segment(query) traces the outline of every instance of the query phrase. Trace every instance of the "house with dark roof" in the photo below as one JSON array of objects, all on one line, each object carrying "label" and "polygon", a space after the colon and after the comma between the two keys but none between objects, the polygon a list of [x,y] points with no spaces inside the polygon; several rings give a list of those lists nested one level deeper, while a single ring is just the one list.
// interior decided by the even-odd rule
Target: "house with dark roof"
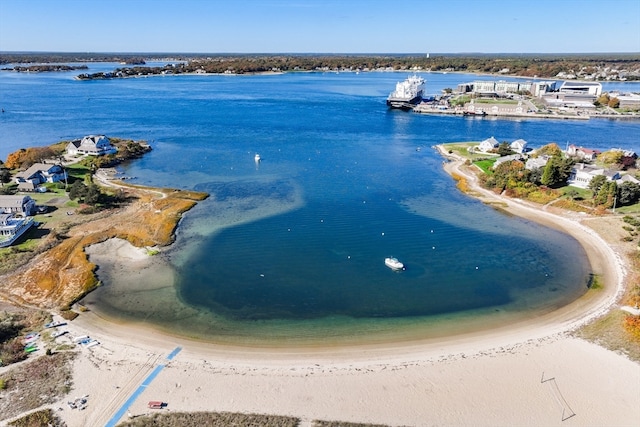
[{"label": "house with dark roof", "polygon": [[90,135],[78,140],[71,141],[66,148],[67,153],[71,155],[89,155],[98,156],[117,153],[117,148],[112,145],[108,137],[101,135]]}]

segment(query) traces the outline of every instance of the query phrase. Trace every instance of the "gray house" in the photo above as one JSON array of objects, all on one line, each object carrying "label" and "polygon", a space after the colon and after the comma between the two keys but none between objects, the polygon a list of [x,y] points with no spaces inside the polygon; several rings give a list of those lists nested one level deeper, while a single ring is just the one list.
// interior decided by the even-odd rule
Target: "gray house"
[{"label": "gray house", "polygon": [[30,196],[22,195],[0,195],[0,213],[13,214],[28,216],[35,214],[36,208],[36,203]]},{"label": "gray house", "polygon": [[35,186],[42,183],[50,182],[50,183],[64,180],[67,177],[66,172],[59,164],[54,164],[36,163],[23,172],[18,173],[15,177],[15,182],[19,184],[24,183],[29,183]]}]

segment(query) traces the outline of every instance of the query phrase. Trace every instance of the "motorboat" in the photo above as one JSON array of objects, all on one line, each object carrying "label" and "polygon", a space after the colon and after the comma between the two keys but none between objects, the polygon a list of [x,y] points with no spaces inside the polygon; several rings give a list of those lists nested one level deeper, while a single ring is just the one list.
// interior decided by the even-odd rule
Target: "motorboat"
[{"label": "motorboat", "polygon": [[405,269],[404,264],[394,257],[387,257],[389,258],[385,258],[385,265],[390,268],[394,270],[403,270]]}]

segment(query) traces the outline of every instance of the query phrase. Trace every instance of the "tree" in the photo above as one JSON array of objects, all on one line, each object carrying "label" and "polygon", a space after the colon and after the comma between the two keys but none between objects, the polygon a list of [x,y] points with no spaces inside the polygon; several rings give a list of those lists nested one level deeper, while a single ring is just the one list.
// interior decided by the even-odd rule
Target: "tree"
[{"label": "tree", "polygon": [[535,168],[530,170],[530,173],[528,177],[529,182],[536,185],[540,184],[543,172],[543,168]]},{"label": "tree", "polygon": [[543,155],[554,156],[558,155],[558,156],[562,154],[562,150],[560,148],[557,144],[552,142],[540,148],[535,151],[535,157],[538,157]]},{"label": "tree", "polygon": [[606,177],[603,175],[595,175],[591,180],[588,185],[588,188],[593,191],[593,197],[595,198],[602,186],[606,181]]},{"label": "tree", "polygon": [[87,187],[82,181],[78,180],[75,180],[69,189],[69,198],[73,200],[78,199],[83,199],[87,192]]},{"label": "tree", "polygon": [[9,183],[11,180],[11,175],[8,169],[4,168],[3,169],[1,165],[0,168],[0,186],[4,187],[4,183]]},{"label": "tree", "polygon": [[631,205],[637,203],[640,198],[640,185],[636,183],[632,182],[624,182],[618,189],[618,196],[617,205]]},{"label": "tree", "polygon": [[84,198],[84,202],[89,205],[95,205],[99,202],[101,195],[100,189],[97,185],[92,183],[87,188],[86,194],[85,194]]},{"label": "tree", "polygon": [[607,181],[603,183],[594,200],[594,204],[597,206],[603,205],[606,208],[613,208],[614,200],[617,194],[617,184],[613,181]]},{"label": "tree", "polygon": [[494,171],[492,178],[492,182],[493,186],[502,190],[509,188],[514,188],[524,184],[524,183],[528,182],[529,171],[525,167],[524,163],[517,160],[505,162],[498,165]]},{"label": "tree", "polygon": [[603,93],[605,94],[600,95],[594,103],[594,105],[599,106],[605,106],[609,104],[610,99],[608,94],[607,93]]},{"label": "tree", "polygon": [[571,169],[574,161],[568,158],[564,158],[560,155],[554,155],[549,160],[545,166],[541,179],[542,184],[550,187],[561,186],[566,182],[571,172]]},{"label": "tree", "polygon": [[609,100],[608,105],[611,108],[618,108],[620,104],[620,102],[618,98],[614,97]]},{"label": "tree", "polygon": [[505,156],[509,155],[514,154],[514,152],[510,147],[509,143],[505,142],[501,142],[498,147],[497,152],[500,156]]},{"label": "tree", "polygon": [[621,164],[624,153],[619,150],[610,150],[602,153],[597,157],[597,162],[607,167],[612,167],[610,166]]}]

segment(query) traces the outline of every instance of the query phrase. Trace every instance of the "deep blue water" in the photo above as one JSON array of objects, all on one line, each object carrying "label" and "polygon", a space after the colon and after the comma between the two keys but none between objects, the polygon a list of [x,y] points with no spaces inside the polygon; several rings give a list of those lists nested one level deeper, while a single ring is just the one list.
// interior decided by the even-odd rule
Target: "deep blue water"
[{"label": "deep blue water", "polygon": [[[444,142],[479,141],[492,136],[508,142],[522,137],[535,147],[554,142],[603,149],[619,147],[640,151],[640,123],[609,120],[572,121],[475,119],[421,115],[386,109],[385,96],[404,75],[391,73],[307,73],[265,76],[174,76],[91,82],[73,81],[73,73],[32,75],[0,73],[0,157],[20,147],[46,144],[94,133],[151,141],[154,151],[121,169],[142,184],[197,189],[212,195],[184,217],[174,249],[167,256],[174,268],[178,301],[203,314],[180,319],[176,310],[161,307],[142,314],[132,309],[129,295],[110,291],[108,284],[89,296],[97,308],[116,316],[140,318],[182,331],[188,330],[212,337],[239,335],[255,338],[275,328],[286,338],[304,335],[320,339],[340,329],[338,318],[360,334],[374,333],[382,323],[410,319],[412,328],[439,316],[464,316],[470,313],[513,312],[528,316],[564,305],[583,294],[591,271],[582,248],[569,236],[521,219],[510,217],[457,192],[454,181],[442,171],[442,159],[431,146]],[[425,74],[429,94],[477,78],[469,74]],[[396,274],[383,265],[386,256],[397,256],[408,268]],[[263,160],[256,165],[254,154],[259,152]]]}]

